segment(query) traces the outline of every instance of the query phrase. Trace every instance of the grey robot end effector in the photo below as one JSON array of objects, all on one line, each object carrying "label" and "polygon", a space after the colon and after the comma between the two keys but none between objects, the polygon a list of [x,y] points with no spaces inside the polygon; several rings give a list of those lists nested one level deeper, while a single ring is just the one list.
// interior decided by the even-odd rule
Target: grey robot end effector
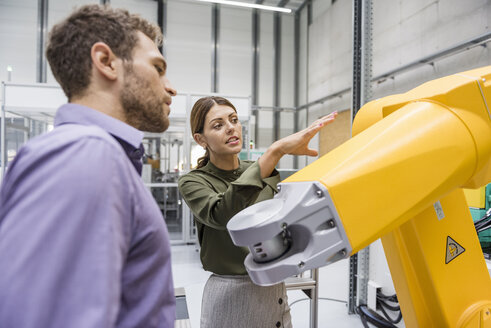
[{"label": "grey robot end effector", "polygon": [[327,190],[320,182],[296,182],[279,184],[280,191],[273,199],[264,201],[253,205],[236,214],[229,222],[227,226],[233,242],[238,246],[248,246],[250,253],[245,260],[245,266],[253,282],[259,285],[273,285],[289,277],[307,270],[323,266],[349,256],[352,250],[348,240],[341,221]]}]

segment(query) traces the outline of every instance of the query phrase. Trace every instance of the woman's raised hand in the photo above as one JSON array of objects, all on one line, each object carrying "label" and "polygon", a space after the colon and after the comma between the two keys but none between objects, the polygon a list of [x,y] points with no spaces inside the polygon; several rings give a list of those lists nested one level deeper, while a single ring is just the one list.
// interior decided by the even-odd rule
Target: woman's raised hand
[{"label": "woman's raised hand", "polygon": [[287,154],[296,155],[302,155],[317,156],[318,152],[316,150],[308,148],[308,144],[313,137],[320,129],[334,120],[337,115],[337,111],[318,119],[307,128],[303,130],[274,142],[258,160],[258,165],[259,163],[262,178],[269,177],[282,156]]},{"label": "woman's raised hand", "polygon": [[310,126],[305,129],[281,139],[275,142],[272,146],[283,155],[289,154],[292,155],[300,155],[317,156],[318,152],[315,150],[308,147],[310,140],[318,133],[320,129],[334,120],[337,115],[337,111],[315,120]]}]

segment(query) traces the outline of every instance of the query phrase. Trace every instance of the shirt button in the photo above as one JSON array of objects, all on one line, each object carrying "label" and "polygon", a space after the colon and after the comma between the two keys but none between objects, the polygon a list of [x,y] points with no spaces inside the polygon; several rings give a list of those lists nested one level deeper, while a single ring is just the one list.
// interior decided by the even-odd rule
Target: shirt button
[{"label": "shirt button", "polygon": [[283,302],[282,298],[279,298],[278,303],[281,305]]},{"label": "shirt button", "polygon": [[281,325],[282,324],[278,321],[276,324],[276,327],[280,327]]}]

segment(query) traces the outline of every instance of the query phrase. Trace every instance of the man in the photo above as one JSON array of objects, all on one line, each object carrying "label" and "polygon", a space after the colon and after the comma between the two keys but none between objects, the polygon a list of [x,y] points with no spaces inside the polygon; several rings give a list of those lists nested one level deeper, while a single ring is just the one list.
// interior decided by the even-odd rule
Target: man
[{"label": "man", "polygon": [[89,5],[80,8],[64,21],[53,27],[47,49],[47,56],[54,75],[68,97],[69,103],[59,108],[55,118],[55,127],[53,131],[31,141],[21,149],[9,168],[0,191],[0,328],[48,327],[174,327],[175,307],[168,233],[159,209],[140,178],[143,152],[141,131],[162,132],[168,128],[171,99],[176,93],[165,76],[166,62],[157,48],[162,36],[158,27],[126,11],[97,5]]}]

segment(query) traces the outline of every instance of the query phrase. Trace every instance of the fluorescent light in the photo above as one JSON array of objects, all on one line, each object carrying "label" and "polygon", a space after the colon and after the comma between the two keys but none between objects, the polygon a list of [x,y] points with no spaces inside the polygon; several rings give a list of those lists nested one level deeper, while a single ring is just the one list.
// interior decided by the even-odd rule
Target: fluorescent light
[{"label": "fluorescent light", "polygon": [[291,13],[291,9],[278,7],[262,5],[258,4],[253,4],[235,1],[225,0],[195,0],[197,1],[214,3],[228,5],[245,7],[259,9],[274,11],[282,12],[287,13]]}]

